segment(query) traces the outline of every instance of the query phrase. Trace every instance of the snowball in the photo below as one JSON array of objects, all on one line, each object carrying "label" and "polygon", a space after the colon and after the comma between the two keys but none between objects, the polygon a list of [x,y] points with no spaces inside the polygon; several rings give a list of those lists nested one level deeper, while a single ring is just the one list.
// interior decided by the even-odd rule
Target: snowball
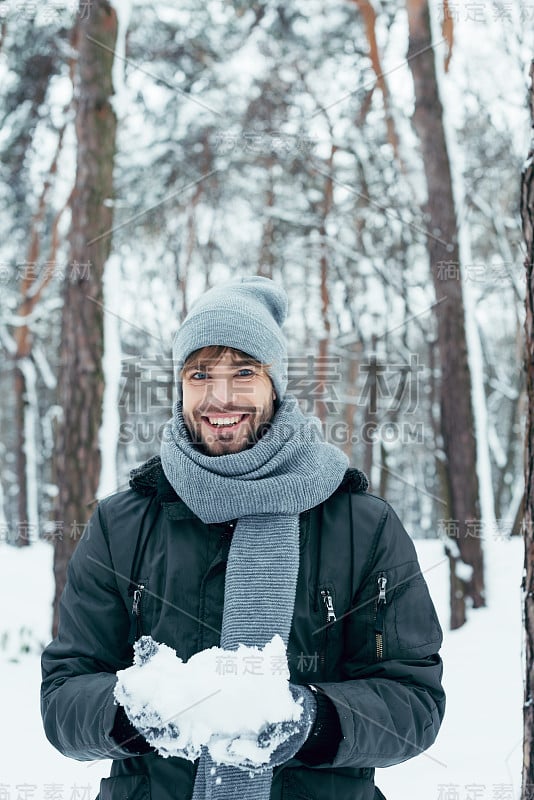
[{"label": "snowball", "polygon": [[290,735],[287,730],[277,738],[275,734],[260,746],[257,741],[260,733],[273,723],[298,721],[302,714],[302,705],[294,700],[289,687],[289,674],[285,646],[280,636],[276,635],[262,648],[241,645],[234,652],[215,647],[196,653],[185,663],[171,648],[146,636],[136,643],[134,665],[117,673],[118,681],[114,692],[116,700],[123,705],[133,723],[163,756],[179,756],[195,760],[200,754],[202,745],[206,745],[215,763],[246,763],[250,765],[265,765],[274,749]]}]

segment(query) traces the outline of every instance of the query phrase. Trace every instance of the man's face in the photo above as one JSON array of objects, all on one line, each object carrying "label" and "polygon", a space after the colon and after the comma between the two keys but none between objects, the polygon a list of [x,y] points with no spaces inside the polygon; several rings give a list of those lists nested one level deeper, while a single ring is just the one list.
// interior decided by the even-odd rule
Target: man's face
[{"label": "man's face", "polygon": [[240,355],[236,362],[236,351],[226,350],[218,360],[207,363],[202,360],[202,354],[184,369],[182,377],[183,404],[183,415],[193,441],[201,446],[207,455],[216,456],[240,452],[250,447],[257,441],[261,429],[273,417],[275,393],[266,369]]}]

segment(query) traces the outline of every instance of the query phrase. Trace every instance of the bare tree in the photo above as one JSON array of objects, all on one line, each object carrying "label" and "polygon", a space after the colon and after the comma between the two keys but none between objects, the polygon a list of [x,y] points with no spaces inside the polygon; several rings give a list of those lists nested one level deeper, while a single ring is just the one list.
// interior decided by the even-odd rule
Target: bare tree
[{"label": "bare tree", "polygon": [[369,47],[369,56],[376,78],[376,82],[370,89],[364,107],[366,113],[370,107],[373,92],[377,85],[382,93],[388,141],[398,161],[402,165],[399,149],[399,139],[392,112],[390,92],[386,80],[386,76],[381,63],[376,35],[376,12],[371,0],[354,0],[362,16]]},{"label": "bare tree", "polygon": [[524,616],[526,635],[525,658],[526,667],[525,684],[525,700],[523,708],[524,732],[522,790],[522,799],[526,800],[531,797],[534,784],[534,582],[534,88],[534,60],[530,70],[530,104],[533,136],[531,140],[529,152],[522,176],[521,195],[521,215],[526,251],[525,261],[526,279],[526,316],[525,323],[526,345],[526,356],[525,360],[527,384],[528,406],[525,449],[525,480],[524,519],[525,555],[524,568]]},{"label": "bare tree", "polygon": [[[38,533],[31,528],[33,514],[37,514],[37,509],[30,509],[29,484],[35,483],[35,475],[29,476],[28,452],[36,452],[37,441],[27,441],[30,434],[29,419],[38,420],[38,409],[35,405],[35,392],[34,365],[32,352],[33,340],[33,333],[30,321],[35,313],[42,296],[53,275],[53,270],[44,273],[44,277],[38,276],[34,267],[38,263],[42,244],[40,233],[48,202],[48,195],[57,172],[58,162],[62,147],[65,125],[59,132],[56,150],[40,196],[37,210],[32,218],[26,262],[29,268],[22,278],[20,288],[20,301],[17,314],[17,324],[14,335],[15,346],[14,361],[15,426],[17,442],[18,527],[17,545],[27,545]],[[65,208],[61,208],[55,216],[51,228],[51,242],[48,263],[55,263],[59,243],[58,228],[61,217]]]},{"label": "bare tree", "polygon": [[98,438],[102,414],[103,379],[102,368],[103,340],[103,270],[110,251],[112,216],[110,201],[113,188],[112,178],[115,147],[116,117],[111,105],[113,51],[117,34],[117,19],[115,11],[107,0],[96,0],[86,18],[80,17],[74,30],[74,43],[79,57],[75,75],[77,156],[76,179],[71,203],[72,219],[69,240],[71,266],[85,264],[85,271],[67,269],[64,286],[58,391],[63,415],[58,433],[55,468],[58,487],[57,518],[62,526],[55,540],[54,569],[56,587],[54,603],[53,633],[57,631],[59,598],[64,586],[68,562],[92,507],[100,478],[100,455]]},{"label": "bare tree", "polygon": [[[458,628],[466,621],[465,598],[469,595],[475,608],[484,605],[483,557],[480,536],[470,534],[470,526],[477,526],[479,518],[479,489],[476,468],[476,447],[470,373],[468,362],[458,239],[458,231],[449,157],[443,122],[443,110],[439,94],[431,33],[428,0],[407,0],[409,27],[408,60],[413,77],[415,96],[414,125],[420,140],[428,197],[426,210],[428,221],[427,245],[436,298],[435,309],[437,324],[441,379],[440,389],[441,431],[446,462],[444,491],[449,503],[454,540],[448,550],[451,568],[451,628]],[[460,559],[472,569],[470,578],[457,572],[457,564]]]}]

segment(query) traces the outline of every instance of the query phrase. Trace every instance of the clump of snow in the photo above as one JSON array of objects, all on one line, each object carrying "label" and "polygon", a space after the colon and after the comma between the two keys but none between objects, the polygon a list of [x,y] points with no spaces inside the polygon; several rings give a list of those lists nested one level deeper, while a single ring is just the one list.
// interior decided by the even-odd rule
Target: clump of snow
[{"label": "clump of snow", "polygon": [[202,746],[206,745],[214,762],[261,767],[267,765],[274,750],[294,732],[296,727],[286,724],[300,720],[303,706],[293,698],[289,685],[289,671],[284,643],[278,634],[262,648],[241,645],[234,651],[213,647],[195,654],[185,663],[170,647],[156,642],[148,635],[136,642],[133,667],[117,672],[118,680],[114,692],[115,698],[124,708],[132,723],[164,757],[179,756],[194,760],[200,755]]},{"label": "clump of snow", "polygon": [[457,562],[455,568],[456,574],[462,581],[468,582],[472,579],[473,575],[473,570],[472,566],[462,561]]}]

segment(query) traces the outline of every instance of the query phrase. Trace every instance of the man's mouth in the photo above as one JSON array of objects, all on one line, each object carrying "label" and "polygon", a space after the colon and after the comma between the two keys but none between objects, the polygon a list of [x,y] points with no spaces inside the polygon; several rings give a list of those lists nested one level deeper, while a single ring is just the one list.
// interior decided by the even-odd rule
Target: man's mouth
[{"label": "man's mouth", "polygon": [[215,429],[230,429],[238,426],[249,414],[235,414],[233,415],[216,415],[202,416],[201,419],[211,427]]}]

